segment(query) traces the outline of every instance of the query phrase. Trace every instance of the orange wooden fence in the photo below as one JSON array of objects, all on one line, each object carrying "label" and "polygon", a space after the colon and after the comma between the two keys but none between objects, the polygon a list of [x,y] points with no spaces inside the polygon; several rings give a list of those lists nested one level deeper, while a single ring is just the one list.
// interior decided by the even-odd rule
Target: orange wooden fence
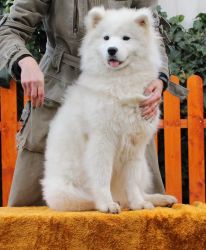
[{"label": "orange wooden fence", "polygon": [[[181,159],[182,155],[181,144],[181,129],[184,128],[188,129],[188,146],[189,190],[189,199],[191,204],[194,201],[200,201],[205,202],[205,169],[204,146],[204,128],[206,128],[206,119],[204,119],[203,106],[203,82],[201,78],[197,76],[191,76],[188,80],[187,85],[190,91],[188,98],[188,119],[180,119],[180,103],[179,99],[167,92],[164,93],[164,119],[160,121],[159,129],[164,129],[165,161],[165,176],[166,192],[175,195],[181,203],[182,199],[182,172]],[[11,87],[9,90],[1,88],[0,93],[1,106],[0,110],[1,114],[0,128],[1,134],[1,149],[2,171],[2,179],[3,205],[5,206],[7,203],[17,152],[16,154],[16,147],[15,136],[20,126],[19,122],[17,120],[17,102],[16,85],[14,81],[11,81]],[[173,76],[171,80],[178,84],[178,78]]]}]

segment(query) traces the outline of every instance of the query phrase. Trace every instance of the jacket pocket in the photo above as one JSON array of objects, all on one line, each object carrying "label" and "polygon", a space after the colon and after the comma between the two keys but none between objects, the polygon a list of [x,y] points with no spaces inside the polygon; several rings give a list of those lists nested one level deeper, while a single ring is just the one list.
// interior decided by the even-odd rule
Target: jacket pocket
[{"label": "jacket pocket", "polygon": [[20,118],[20,121],[22,126],[20,130],[17,134],[16,136],[17,146],[18,149],[22,149],[24,146],[26,141],[26,137],[27,139],[29,129],[27,125],[31,110],[31,103],[32,102],[28,101],[22,112],[22,114]]},{"label": "jacket pocket", "polygon": [[31,107],[31,104],[27,104],[22,114],[21,120],[22,124],[22,129],[18,132],[17,137],[17,143],[18,149],[23,150],[21,149],[26,149],[30,151],[40,153],[44,153],[45,148],[46,144],[46,140],[49,128],[49,125],[51,121],[56,113],[57,109],[60,105],[52,100],[46,99],[43,106],[35,109]]}]

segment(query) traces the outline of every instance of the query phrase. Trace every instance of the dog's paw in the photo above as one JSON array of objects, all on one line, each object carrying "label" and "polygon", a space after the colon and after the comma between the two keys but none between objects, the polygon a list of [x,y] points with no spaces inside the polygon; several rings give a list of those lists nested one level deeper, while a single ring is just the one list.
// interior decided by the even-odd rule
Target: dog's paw
[{"label": "dog's paw", "polygon": [[99,206],[98,205],[98,210],[102,212],[107,213],[117,214],[121,212],[121,209],[118,203],[112,202],[108,204],[103,204]]},{"label": "dog's paw", "polygon": [[144,202],[132,203],[131,203],[129,207],[130,207],[131,210],[135,210],[148,209],[153,209],[154,207],[154,206],[151,202],[147,201],[142,201]]},{"label": "dog's paw", "polygon": [[162,195],[164,196],[161,202],[162,204],[162,206],[166,206],[171,207],[172,205],[177,203],[179,201],[176,199],[177,198],[171,195]]},{"label": "dog's paw", "polygon": [[156,207],[158,206],[163,207],[167,207],[165,206],[171,207],[172,205],[177,203],[178,202],[176,198],[175,197],[170,195],[156,194],[151,194],[146,196],[147,201],[149,201]]}]

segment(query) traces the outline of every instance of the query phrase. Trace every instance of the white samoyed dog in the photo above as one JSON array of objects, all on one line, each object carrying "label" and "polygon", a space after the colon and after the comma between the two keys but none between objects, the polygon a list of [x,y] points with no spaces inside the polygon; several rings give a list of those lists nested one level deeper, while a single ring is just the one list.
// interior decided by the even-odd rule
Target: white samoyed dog
[{"label": "white samoyed dog", "polygon": [[98,210],[104,212],[119,213],[121,208],[135,209],[151,208],[170,205],[177,202],[176,198],[172,196],[159,194],[151,194],[152,182],[151,174],[145,156],[145,149],[157,130],[159,119],[159,113],[154,120],[146,120],[141,117],[139,103],[147,98],[143,94],[145,89],[152,80],[157,79],[161,63],[159,39],[153,26],[153,21],[151,11],[145,8],[138,10],[124,8],[119,10],[106,10],[102,7],[96,7],[91,10],[86,18],[86,35],[80,49],[82,73],[74,85],[69,87],[65,96],[64,103],[51,123],[47,141],[44,177],[42,181],[44,199],[50,208],[57,210],[68,211]]}]

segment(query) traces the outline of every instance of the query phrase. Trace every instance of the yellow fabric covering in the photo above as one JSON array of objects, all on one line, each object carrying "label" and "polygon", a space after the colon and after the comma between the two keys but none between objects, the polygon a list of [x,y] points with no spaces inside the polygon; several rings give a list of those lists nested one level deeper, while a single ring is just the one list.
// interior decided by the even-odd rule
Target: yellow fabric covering
[{"label": "yellow fabric covering", "polygon": [[56,250],[88,250],[104,250],[108,249],[115,250],[131,250],[135,249],[146,250],[165,250],[169,249],[174,250],[182,250],[186,249],[193,250],[202,250],[206,249],[206,204],[196,202],[193,206],[176,204],[171,208],[157,208],[153,210],[129,211],[124,211],[118,215],[105,214],[98,212],[59,212],[53,211],[45,207],[2,208],[0,208],[0,250],[39,250],[43,249]]}]

